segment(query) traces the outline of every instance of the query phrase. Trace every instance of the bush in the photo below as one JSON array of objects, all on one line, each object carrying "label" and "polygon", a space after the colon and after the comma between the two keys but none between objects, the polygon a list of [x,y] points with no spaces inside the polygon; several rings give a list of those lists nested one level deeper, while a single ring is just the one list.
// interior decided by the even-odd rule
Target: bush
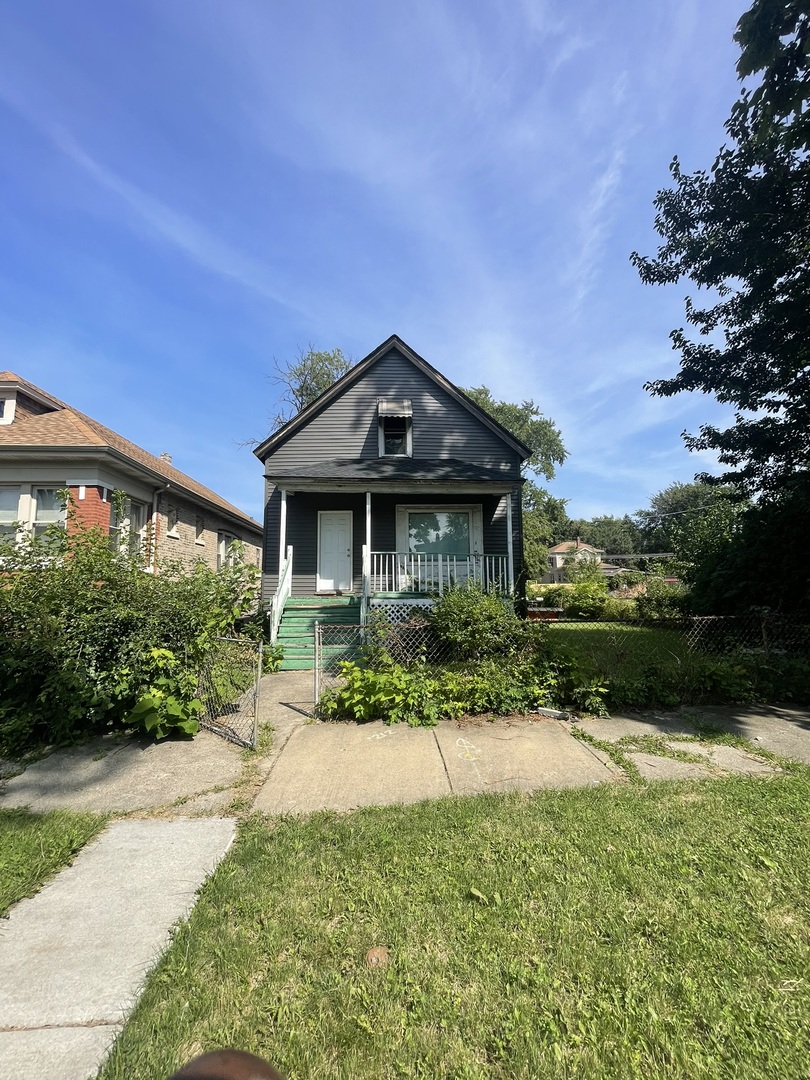
[{"label": "bush", "polygon": [[438,638],[448,646],[454,658],[475,659],[487,656],[508,654],[521,646],[524,635],[522,623],[509,603],[497,594],[486,592],[477,586],[469,587],[455,587],[446,591],[436,602],[427,616],[429,624]]},{"label": "bush", "polygon": [[196,729],[196,673],[215,637],[226,632],[254,600],[256,571],[240,563],[215,573],[201,565],[190,574],[178,566],[165,565],[155,574],[144,572],[141,555],[112,549],[108,535],[99,528],[83,528],[72,521],[70,531],[54,527],[42,537],[27,537],[20,545],[9,539],[0,545],[4,573],[0,593],[0,753],[14,755],[38,745],[64,743],[89,734],[134,725],[160,738],[174,728],[191,733]]},{"label": "bush", "polygon": [[634,621],[638,619],[638,611],[636,601],[630,598],[620,598],[608,595],[604,603],[601,615],[602,621],[619,622]]},{"label": "bush", "polygon": [[408,668],[395,663],[376,670],[347,661],[341,664],[343,687],[325,694],[320,703],[321,713],[332,718],[345,718],[363,721],[380,719],[389,724],[404,722],[412,726],[434,727],[439,719],[486,713],[505,714],[524,711],[549,702],[555,680],[551,672],[546,673],[537,664],[506,662],[489,659],[469,668],[460,665],[432,668],[419,663]]},{"label": "bush", "polygon": [[681,584],[669,584],[659,577],[648,577],[645,592],[636,598],[636,606],[639,617],[644,620],[664,621],[681,619],[688,610],[689,600],[689,590]]}]

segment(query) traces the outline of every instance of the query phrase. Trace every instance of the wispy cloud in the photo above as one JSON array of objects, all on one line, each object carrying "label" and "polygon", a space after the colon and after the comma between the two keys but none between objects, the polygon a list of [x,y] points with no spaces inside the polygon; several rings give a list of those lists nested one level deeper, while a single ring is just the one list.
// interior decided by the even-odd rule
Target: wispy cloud
[{"label": "wispy cloud", "polygon": [[290,309],[301,310],[265,265],[220,239],[210,230],[187,215],[175,209],[129,182],[88,153],[67,130],[35,115],[0,85],[0,98],[32,124],[52,145],[73,162],[101,188],[114,195],[128,211],[128,223],[133,227],[144,227],[154,237],[158,237],[179,251],[201,268],[232,281]]}]

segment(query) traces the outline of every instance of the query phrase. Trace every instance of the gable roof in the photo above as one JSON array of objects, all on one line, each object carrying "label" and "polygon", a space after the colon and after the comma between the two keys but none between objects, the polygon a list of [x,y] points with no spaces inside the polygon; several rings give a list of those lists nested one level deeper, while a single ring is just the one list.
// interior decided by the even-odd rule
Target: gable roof
[{"label": "gable roof", "polygon": [[41,402],[47,402],[53,410],[36,415],[19,417],[11,424],[0,427],[0,451],[6,447],[41,451],[47,449],[56,451],[78,450],[107,451],[138,467],[141,471],[167,483],[208,504],[260,533],[262,527],[259,523],[216,493],[174,467],[168,462],[153,454],[11,372],[0,372],[0,386],[13,387]]},{"label": "gable roof", "polygon": [[398,335],[394,334],[372,351],[305,408],[254,449],[254,453],[263,461],[298,431],[326,409],[342,393],[361,379],[372,366],[395,347],[405,358],[519,454],[524,461],[530,457],[532,452],[530,448],[479,406],[462,391],[405,343]]},{"label": "gable roof", "polygon": [[563,542],[553,546],[548,549],[549,553],[566,553],[577,550],[591,552],[595,554],[603,554],[606,549],[600,549],[578,540],[574,541]]}]

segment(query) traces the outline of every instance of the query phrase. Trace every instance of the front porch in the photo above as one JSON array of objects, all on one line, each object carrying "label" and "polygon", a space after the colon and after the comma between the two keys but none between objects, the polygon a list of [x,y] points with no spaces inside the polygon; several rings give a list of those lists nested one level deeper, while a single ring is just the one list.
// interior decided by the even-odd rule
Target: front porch
[{"label": "front porch", "polygon": [[268,537],[263,584],[264,605],[271,610],[272,641],[289,637],[289,626],[279,635],[282,618],[300,623],[303,613],[293,614],[293,608],[304,603],[314,621],[329,622],[329,611],[317,609],[331,598],[348,603],[360,627],[366,624],[372,610],[383,608],[394,622],[408,618],[415,608],[430,606],[443,592],[455,587],[476,587],[510,596],[515,591],[515,551],[520,549],[520,509],[513,516],[513,495],[519,497],[519,487],[508,480],[475,485],[424,485],[418,490],[357,490],[355,484],[327,489],[299,484],[276,488],[268,505]]},{"label": "front porch", "polygon": [[279,629],[286,611],[304,608],[314,613],[305,629],[312,631],[314,617],[327,622],[338,609],[336,604],[349,606],[353,612],[350,621],[365,626],[371,609],[389,609],[395,622],[412,608],[431,606],[435,598],[454,587],[477,587],[507,595],[512,595],[514,584],[508,555],[395,552],[372,552],[363,544],[361,589],[356,592],[350,589],[329,590],[293,597],[294,565],[294,547],[288,546],[279,577],[279,584],[271,599],[271,641],[279,640]]},{"label": "front porch", "polygon": [[401,551],[397,552],[368,551],[364,544],[363,551],[363,594],[367,599],[406,595],[418,597],[440,595],[448,588],[463,586],[478,586],[485,590],[512,594],[514,587],[509,555]]}]

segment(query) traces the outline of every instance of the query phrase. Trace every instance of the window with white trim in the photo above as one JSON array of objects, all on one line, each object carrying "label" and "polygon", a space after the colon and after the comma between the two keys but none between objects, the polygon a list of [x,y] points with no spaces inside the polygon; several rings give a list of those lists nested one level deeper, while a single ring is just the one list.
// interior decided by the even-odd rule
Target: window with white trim
[{"label": "window with white trim", "polygon": [[36,536],[42,536],[50,526],[64,527],[66,522],[66,506],[60,494],[63,485],[51,485],[0,485],[0,536],[11,536],[25,532],[31,532]]},{"label": "window with white trim", "polygon": [[0,537],[16,536],[21,519],[20,514],[21,487],[17,486],[0,486]]},{"label": "window with white trim", "polygon": [[483,552],[483,517],[481,504],[425,504],[421,505],[400,505],[396,506],[397,551],[417,554],[466,555]]},{"label": "window with white trim", "polygon": [[195,518],[195,543],[197,544],[204,545],[205,541],[204,531],[205,533],[205,524],[204,517],[197,515]]},{"label": "window with white trim", "polygon": [[236,560],[236,549],[233,545],[237,542],[238,538],[234,535],[224,531],[218,532],[217,553],[217,568],[220,569],[227,565],[233,565]]},{"label": "window with white trim", "polygon": [[378,456],[412,456],[412,426],[413,412],[411,399],[381,399],[377,400],[378,414]]},{"label": "window with white trim", "polygon": [[145,553],[146,549],[148,509],[146,504],[129,498],[124,498],[120,505],[113,501],[111,512],[110,529],[110,543],[114,550],[128,549],[132,554]]}]

